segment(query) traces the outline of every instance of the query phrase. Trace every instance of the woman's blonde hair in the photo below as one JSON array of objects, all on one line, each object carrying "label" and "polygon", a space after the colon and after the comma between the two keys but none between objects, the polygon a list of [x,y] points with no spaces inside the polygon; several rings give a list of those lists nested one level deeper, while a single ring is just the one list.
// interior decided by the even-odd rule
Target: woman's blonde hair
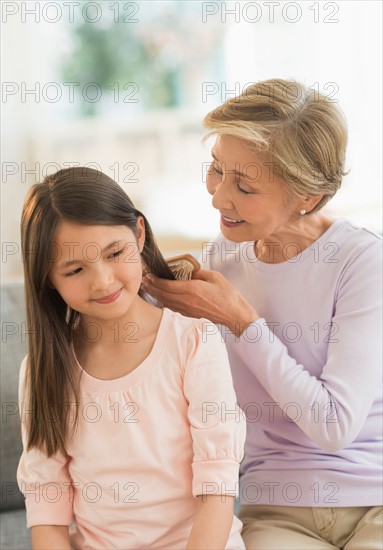
[{"label": "woman's blonde hair", "polygon": [[343,114],[336,104],[324,95],[293,80],[272,79],[259,82],[246,88],[242,94],[230,99],[207,115],[204,120],[204,125],[209,131],[207,137],[214,134],[234,136],[246,140],[254,151],[271,165],[273,173],[281,177],[288,183],[290,194],[302,197],[324,195],[310,213],[317,211],[333,197],[340,187],[345,172],[344,165],[347,140],[347,125]]}]

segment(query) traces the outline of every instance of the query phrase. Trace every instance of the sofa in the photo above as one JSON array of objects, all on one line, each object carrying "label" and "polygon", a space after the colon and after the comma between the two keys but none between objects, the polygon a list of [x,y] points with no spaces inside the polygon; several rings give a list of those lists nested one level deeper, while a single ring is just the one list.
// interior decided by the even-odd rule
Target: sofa
[{"label": "sofa", "polygon": [[16,477],[17,468],[22,449],[18,403],[18,383],[19,369],[21,361],[26,354],[26,331],[23,301],[23,284],[18,281],[1,285],[1,324],[2,328],[1,351],[1,408],[2,406],[0,461],[1,484],[0,549],[5,550],[27,550],[31,549],[30,534],[26,526],[24,499],[17,486]]}]

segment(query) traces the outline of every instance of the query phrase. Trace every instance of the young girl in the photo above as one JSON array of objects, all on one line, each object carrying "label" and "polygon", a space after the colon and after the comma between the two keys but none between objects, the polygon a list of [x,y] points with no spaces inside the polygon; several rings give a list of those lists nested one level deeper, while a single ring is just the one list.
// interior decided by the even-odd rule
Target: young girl
[{"label": "young girl", "polygon": [[106,175],[88,168],[68,168],[60,171],[32,187],[26,199],[22,216],[22,239],[28,328],[30,332],[29,352],[22,364],[20,380],[20,403],[24,448],[18,471],[18,483],[26,498],[27,523],[31,530],[33,548],[46,549],[160,549],[244,549],[240,534],[241,522],[232,515],[239,467],[243,451],[245,424],[237,406],[225,347],[215,326],[208,321],[187,318],[166,308],[162,310],[145,301],[140,290],[143,266],[161,277],[174,278],[156,245],[149,224],[120,187]]}]

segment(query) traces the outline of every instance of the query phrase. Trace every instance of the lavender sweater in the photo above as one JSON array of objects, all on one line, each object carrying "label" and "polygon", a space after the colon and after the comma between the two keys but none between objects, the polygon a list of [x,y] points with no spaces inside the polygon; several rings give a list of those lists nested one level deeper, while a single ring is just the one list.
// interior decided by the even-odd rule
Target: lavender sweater
[{"label": "lavender sweater", "polygon": [[244,459],[241,466],[240,495],[242,504],[337,507],[342,506],[371,506],[381,504],[382,483],[381,440],[382,423],[381,372],[382,367],[381,348],[381,238],[365,229],[358,228],[345,219],[338,219],[316,242],[290,260],[277,264],[266,264],[256,259],[253,243],[232,243],[221,236],[205,247],[201,260],[204,268],[219,271],[240,290],[261,316],[238,339],[225,327],[219,326],[228,351],[238,400],[247,417],[247,439]]}]

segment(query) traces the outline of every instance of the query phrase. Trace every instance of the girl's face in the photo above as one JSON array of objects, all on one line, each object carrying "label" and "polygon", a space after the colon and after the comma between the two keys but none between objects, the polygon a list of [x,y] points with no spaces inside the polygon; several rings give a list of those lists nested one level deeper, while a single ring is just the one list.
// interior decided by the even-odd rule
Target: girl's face
[{"label": "girl's face", "polygon": [[88,320],[111,320],[120,318],[126,314],[136,299],[142,281],[142,266],[140,255],[145,239],[144,219],[140,217],[137,222],[137,239],[131,229],[126,226],[84,225],[66,221],[60,223],[56,232],[53,253],[54,260],[49,275],[49,281],[68,305]]},{"label": "girl's face", "polygon": [[213,196],[212,205],[221,212],[221,230],[225,238],[233,242],[254,241],[266,239],[274,234],[292,218],[297,212],[302,199],[296,198],[288,199],[287,190],[287,183],[280,177],[273,175],[270,166],[257,159],[254,152],[249,149],[245,141],[235,137],[224,135],[218,136],[212,150],[213,159],[207,175],[207,190]]}]

